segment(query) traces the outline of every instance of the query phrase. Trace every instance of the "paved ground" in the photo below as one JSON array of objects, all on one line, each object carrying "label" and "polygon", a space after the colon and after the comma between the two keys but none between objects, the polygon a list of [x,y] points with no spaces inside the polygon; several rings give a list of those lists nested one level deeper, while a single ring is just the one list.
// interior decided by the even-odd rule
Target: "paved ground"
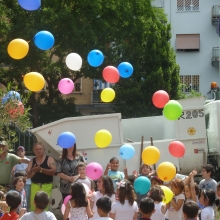
[{"label": "paved ground", "polygon": [[52,209],[51,213],[52,212],[53,212],[57,219],[58,220],[63,220],[63,216],[60,210],[61,209]]}]

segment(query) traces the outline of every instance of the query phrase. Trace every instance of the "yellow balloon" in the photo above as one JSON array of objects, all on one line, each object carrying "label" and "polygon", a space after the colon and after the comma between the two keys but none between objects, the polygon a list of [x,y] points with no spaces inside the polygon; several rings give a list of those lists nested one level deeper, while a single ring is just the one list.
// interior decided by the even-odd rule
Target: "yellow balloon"
[{"label": "yellow balloon", "polygon": [[145,148],[142,152],[142,159],[144,163],[144,164],[151,165],[157,163],[157,162],[160,158],[160,151],[154,146],[149,146]]},{"label": "yellow balloon", "polygon": [[31,72],[27,74],[26,74],[23,79],[25,86],[31,91],[36,92],[42,90],[44,88],[45,82],[44,77],[39,73],[35,72]]},{"label": "yellow balloon", "polygon": [[164,198],[162,202],[165,204],[169,203],[172,199],[174,195],[174,194],[171,190],[171,189],[165,186],[161,185],[160,187],[161,187],[164,193]]},{"label": "yellow balloon", "polygon": [[112,140],[112,136],[110,132],[107,130],[101,129],[103,130],[99,130],[95,135],[94,138],[95,144],[98,145],[96,146],[100,148],[104,148],[106,147],[110,144]]},{"label": "yellow balloon", "polygon": [[14,59],[20,59],[24,58],[27,54],[29,50],[29,45],[26,40],[20,39],[15,39],[11,41],[8,45],[7,50],[9,55]]},{"label": "yellow balloon", "polygon": [[101,100],[104,102],[110,102],[114,100],[115,96],[115,91],[111,88],[106,88],[102,90],[101,95]]},{"label": "yellow balloon", "polygon": [[172,163],[168,162],[162,162],[157,168],[157,173],[159,178],[162,180],[167,182],[172,180],[175,177],[176,173],[176,168]]}]

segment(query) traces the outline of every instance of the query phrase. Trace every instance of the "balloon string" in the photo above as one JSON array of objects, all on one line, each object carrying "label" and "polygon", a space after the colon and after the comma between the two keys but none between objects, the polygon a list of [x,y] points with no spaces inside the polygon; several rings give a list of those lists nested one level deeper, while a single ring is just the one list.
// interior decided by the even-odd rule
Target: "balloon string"
[{"label": "balloon string", "polygon": [[28,42],[28,44],[32,41],[30,40],[26,42]]}]

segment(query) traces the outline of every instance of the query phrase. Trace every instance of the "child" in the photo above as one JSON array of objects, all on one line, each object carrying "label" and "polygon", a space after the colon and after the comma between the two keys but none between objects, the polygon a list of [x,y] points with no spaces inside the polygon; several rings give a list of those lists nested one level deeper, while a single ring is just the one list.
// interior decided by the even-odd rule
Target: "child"
[{"label": "child", "polygon": [[160,178],[156,176],[152,176],[151,179],[151,186],[156,186],[164,184],[162,183],[164,182],[160,179],[158,179]]},{"label": "child", "polygon": [[77,169],[79,176],[75,181],[76,182],[78,182],[86,184],[91,191],[94,192],[94,181],[87,177],[85,172],[86,168],[86,164],[83,162],[79,162],[77,166]]},{"label": "child", "polygon": [[43,191],[38,191],[35,196],[34,198],[35,210],[33,212],[29,212],[23,215],[23,217],[19,220],[36,220],[40,219],[47,220],[57,220],[53,213],[49,211],[45,211],[49,203],[49,197],[47,193]]},{"label": "child", "polygon": [[116,183],[119,182],[125,178],[126,179],[128,179],[127,169],[125,166],[124,172],[126,173],[124,173],[120,171],[118,171],[119,164],[119,160],[115,157],[114,157],[110,159],[109,164],[108,164],[106,169],[104,175],[107,175],[112,179],[113,183],[115,192],[116,190]]},{"label": "child", "polygon": [[156,172],[152,172],[152,168],[148,165],[144,164],[143,163],[140,167],[139,173],[141,174],[139,175],[137,171],[135,169],[132,173],[134,177],[135,180],[138,176],[140,176],[145,176],[149,178],[151,175],[155,173]]},{"label": "child", "polygon": [[155,206],[154,201],[150,198],[145,198],[141,200],[140,205],[140,211],[142,215],[142,219],[141,217],[140,220],[151,220],[150,218],[155,211]]},{"label": "child", "polygon": [[115,220],[128,219],[137,219],[138,213],[138,206],[136,201],[135,200],[136,198],[134,190],[132,184],[127,180],[122,180],[121,182],[117,183],[117,187],[118,197],[119,201],[117,201],[112,204],[112,208],[109,216]]},{"label": "child", "polygon": [[166,219],[173,220],[181,220],[182,216],[182,209],[185,198],[185,197],[183,193],[184,188],[184,184],[182,180],[180,179],[175,179],[171,181],[171,189],[174,194],[175,195],[171,201],[167,206],[168,210],[167,208],[166,216],[165,214]]},{"label": "child", "polygon": [[204,206],[204,209],[202,209],[201,214],[201,220],[214,220],[214,211],[213,207],[212,207],[215,201],[215,191],[214,191],[211,189],[203,189],[205,190],[201,190],[199,196],[199,200],[202,206]]},{"label": "child", "polygon": [[70,220],[78,219],[83,220],[87,220],[89,216],[89,218],[93,217],[93,214],[90,207],[90,203],[86,196],[85,188],[84,187],[82,183],[77,183],[77,182],[71,184],[71,195],[72,197],[66,205],[66,207],[64,215],[64,220],[68,219],[69,213],[70,215]]},{"label": "child", "polygon": [[199,209],[199,207],[196,202],[192,201],[190,201],[186,202],[183,206],[183,216],[185,220],[197,220],[198,213]]},{"label": "child", "polygon": [[165,218],[166,209],[166,205],[163,203],[162,202],[162,201],[164,197],[164,193],[160,186],[152,186],[148,194],[148,197],[154,200],[155,208],[155,212],[152,214],[151,219],[152,220],[164,220]]},{"label": "child", "polygon": [[112,206],[111,200],[107,197],[102,197],[98,199],[96,203],[97,209],[98,215],[99,213],[100,218],[96,219],[99,220],[113,220],[112,218],[108,217],[109,215],[109,213],[111,209],[111,204]]},{"label": "child", "polygon": [[93,195],[90,200],[91,202],[91,206],[93,213],[94,211],[94,216],[89,220],[95,220],[99,218],[97,211],[96,201],[100,198],[104,197],[108,197],[111,201],[112,203],[115,202],[115,197],[113,184],[112,179],[108,176],[104,176],[100,177],[97,183],[97,185],[98,191],[94,192]]},{"label": "child", "polygon": [[220,198],[219,200],[220,196],[220,182],[218,182],[217,185],[217,197],[218,197],[215,201],[215,208],[214,206],[215,213],[215,217],[216,219],[220,219]]}]

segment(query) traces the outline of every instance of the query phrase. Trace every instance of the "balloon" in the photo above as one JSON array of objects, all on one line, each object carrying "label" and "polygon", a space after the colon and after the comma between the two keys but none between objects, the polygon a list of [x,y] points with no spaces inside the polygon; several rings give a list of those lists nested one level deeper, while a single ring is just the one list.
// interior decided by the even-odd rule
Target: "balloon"
[{"label": "balloon", "polygon": [[[66,204],[62,204],[61,209],[62,214],[64,215],[66,206],[64,205]],[[70,217],[70,212],[68,217],[69,219]]]},{"label": "balloon", "polygon": [[134,188],[136,192],[136,193],[141,194],[145,194],[150,190],[151,184],[150,180],[147,177],[143,176],[139,176],[139,177],[135,179],[134,184]]},{"label": "balloon", "polygon": [[72,92],[74,88],[74,84],[72,80],[68,78],[64,78],[60,80],[58,84],[58,87],[59,91],[63,94],[68,94]]},{"label": "balloon", "polygon": [[76,138],[74,134],[70,132],[64,132],[60,134],[57,140],[57,144],[62,148],[68,149],[69,148],[73,147],[76,142]]},{"label": "balloon", "polygon": [[149,146],[145,148],[142,152],[142,159],[144,163],[144,164],[151,165],[157,163],[157,162],[160,158],[160,151],[154,146]]},{"label": "balloon", "polygon": [[7,97],[12,100],[16,100],[21,101],[21,98],[19,93],[15,91],[10,91],[6,94],[6,98]]},{"label": "balloon", "polygon": [[113,66],[108,66],[104,68],[102,73],[103,77],[105,80],[106,81],[110,83],[117,83],[119,80],[120,76],[118,70],[118,69]]},{"label": "balloon", "polygon": [[169,146],[169,151],[172,156],[179,158],[179,157],[183,157],[185,153],[185,147],[183,143],[179,141],[172,141]]},{"label": "balloon", "polygon": [[169,162],[163,162],[157,167],[157,171],[158,177],[162,180],[167,182],[172,180],[175,176],[176,174],[176,170],[175,166],[171,163]]},{"label": "balloon", "polygon": [[66,57],[66,61],[65,61],[68,68],[74,71],[76,71],[80,70],[80,69],[82,65],[82,58],[76,53],[71,53]]},{"label": "balloon", "polygon": [[87,58],[89,65],[93,66],[91,67],[96,67],[100,66],[103,62],[104,60],[104,56],[102,52],[98,50],[94,50],[90,51],[87,57]]},{"label": "balloon", "polygon": [[84,183],[81,184],[85,187],[84,188],[86,193],[86,196],[88,196],[90,192],[90,190],[88,186]]},{"label": "balloon", "polygon": [[71,195],[67,195],[69,196],[66,196],[63,202],[63,203],[66,207],[67,202],[73,197]]},{"label": "balloon", "polygon": [[8,44],[7,51],[11,58],[12,57],[14,59],[20,59],[24,58],[27,54],[29,50],[29,45],[25,40],[21,39],[15,39],[13,40]]},{"label": "balloon", "polygon": [[44,78],[40,73],[34,72],[29,72],[31,73],[26,74],[23,79],[24,83],[28,90],[29,89],[31,91],[36,92],[42,90],[44,88],[45,82]]},{"label": "balloon", "polygon": [[102,166],[98,163],[94,162],[90,163],[86,166],[86,177],[87,175],[90,179],[95,180],[99,179],[102,175],[103,174],[103,170]]},{"label": "balloon", "polygon": [[122,62],[122,64],[121,62],[117,68],[121,77],[123,78],[127,78],[130,77],[133,73],[133,67],[130,63],[126,62]]},{"label": "balloon", "polygon": [[155,92],[152,98],[152,101],[154,105],[158,108],[163,108],[169,101],[169,96],[167,92],[163,90],[157,90],[159,91]]},{"label": "balloon", "polygon": [[4,96],[2,99],[2,104],[4,104],[8,102],[9,98],[9,97]]},{"label": "balloon", "polygon": [[135,152],[135,150],[133,146],[129,144],[124,144],[124,145],[120,147],[119,152],[120,156],[124,159],[126,160],[130,159],[134,156]]},{"label": "balloon", "polygon": [[165,204],[168,204],[172,199],[174,195],[170,188],[167,187],[163,185],[159,186],[161,187],[164,193],[164,198],[162,202]]},{"label": "balloon", "polygon": [[174,100],[170,100],[164,107],[163,112],[163,114],[167,119],[172,120],[176,120],[181,116],[182,112],[182,107],[179,102],[178,102]]},{"label": "balloon", "polygon": [[41,0],[18,0],[18,4],[24,9],[30,11],[32,11],[40,9],[41,5]]},{"label": "balloon", "polygon": [[14,119],[24,114],[24,106],[20,101],[14,100],[12,101],[7,103],[5,107],[10,117],[10,118]]},{"label": "balloon", "polygon": [[44,50],[48,50],[52,48],[54,44],[55,40],[54,37],[50,32],[46,31],[41,31],[37,33],[34,37],[34,39],[33,39],[35,44],[39,49]]},{"label": "balloon", "polygon": [[104,102],[110,102],[114,100],[115,96],[115,91],[111,88],[106,88],[102,90],[101,95],[101,100]]},{"label": "balloon", "polygon": [[110,144],[112,140],[112,136],[110,132],[106,130],[102,129],[103,130],[99,130],[95,135],[94,138],[95,144],[98,145],[96,146],[100,148],[104,148],[106,147]]}]

